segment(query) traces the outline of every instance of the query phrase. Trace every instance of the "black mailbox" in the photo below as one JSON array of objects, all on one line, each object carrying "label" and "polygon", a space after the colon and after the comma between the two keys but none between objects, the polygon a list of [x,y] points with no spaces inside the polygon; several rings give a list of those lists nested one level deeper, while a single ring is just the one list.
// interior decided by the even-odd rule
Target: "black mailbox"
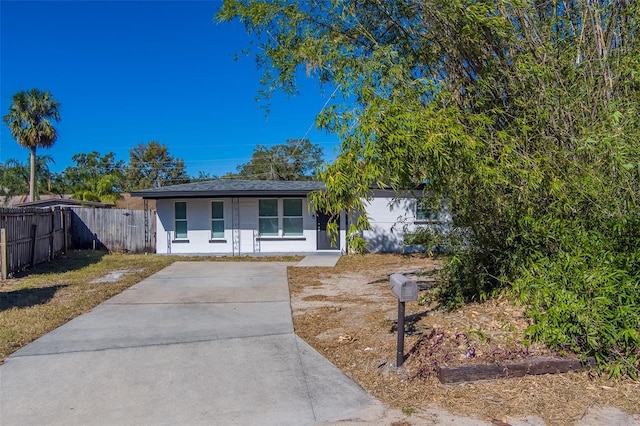
[{"label": "black mailbox", "polygon": [[390,275],[390,284],[391,290],[396,297],[398,298],[399,302],[414,301],[418,299],[417,282],[410,280],[403,275],[398,273]]}]

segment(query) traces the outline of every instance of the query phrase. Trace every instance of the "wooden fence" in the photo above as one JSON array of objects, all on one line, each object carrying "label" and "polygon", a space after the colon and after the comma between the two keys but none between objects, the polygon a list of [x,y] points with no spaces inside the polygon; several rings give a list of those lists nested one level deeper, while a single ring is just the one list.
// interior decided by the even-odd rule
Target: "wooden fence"
[{"label": "wooden fence", "polygon": [[6,279],[10,274],[52,259],[66,251],[69,243],[69,225],[71,221],[71,212],[57,208],[0,208],[0,267],[2,279]]},{"label": "wooden fence", "polygon": [[69,249],[93,249],[126,252],[155,252],[155,212],[150,210],[107,209],[101,208],[57,207],[55,208],[0,208],[0,268],[1,278],[5,279],[14,273],[55,258]]},{"label": "wooden fence", "polygon": [[155,252],[155,211],[149,210],[110,209],[97,208],[65,207],[72,212],[71,223],[71,246],[76,249],[95,249],[124,252]]}]

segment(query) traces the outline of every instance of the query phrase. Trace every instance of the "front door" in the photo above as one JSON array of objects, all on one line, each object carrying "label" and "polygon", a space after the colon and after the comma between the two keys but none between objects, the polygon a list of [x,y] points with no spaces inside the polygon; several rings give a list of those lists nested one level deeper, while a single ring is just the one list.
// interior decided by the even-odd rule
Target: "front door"
[{"label": "front door", "polygon": [[320,250],[340,249],[340,244],[339,221],[338,224],[338,234],[336,238],[335,244],[332,244],[331,237],[327,231],[327,225],[329,221],[330,216],[324,213],[318,212],[316,216],[317,220],[317,249]]}]

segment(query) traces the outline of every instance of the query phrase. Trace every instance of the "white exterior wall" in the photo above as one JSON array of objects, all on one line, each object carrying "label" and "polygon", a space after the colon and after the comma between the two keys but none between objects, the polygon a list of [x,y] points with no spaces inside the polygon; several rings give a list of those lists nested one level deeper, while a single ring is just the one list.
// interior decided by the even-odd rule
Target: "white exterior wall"
[{"label": "white exterior wall", "polygon": [[[282,253],[313,252],[317,251],[317,235],[315,214],[309,211],[307,198],[302,198],[303,235],[288,237],[282,235],[282,198],[298,198],[302,197],[264,197],[264,199],[277,198],[279,203],[279,236],[267,237],[260,237],[258,231],[258,198],[208,198],[160,199],[156,201],[157,217],[156,253],[191,254],[209,253],[214,254],[232,254],[239,255],[255,253]],[[224,201],[224,239],[211,240],[211,201]],[[175,239],[175,204],[179,201],[186,202],[187,210],[187,239]],[[340,244],[339,250],[345,250],[345,221],[343,216],[341,219]]]},{"label": "white exterior wall", "polygon": [[[226,253],[232,251],[232,239],[231,222],[232,216],[231,203],[230,199],[219,199],[224,202],[225,239],[220,240],[211,240],[211,203],[212,199],[162,199],[156,201],[157,232],[156,253]],[[175,225],[174,206],[177,201],[187,202],[187,230],[188,236],[186,240],[176,239],[174,229]]]},{"label": "white exterior wall", "polygon": [[[430,222],[417,220],[416,215],[418,199],[413,196],[395,198],[393,193],[389,191],[378,191],[375,196],[366,206],[366,212],[370,225],[370,229],[363,232],[363,236],[367,243],[367,250],[371,252],[403,252],[403,241],[405,233],[414,231],[419,226],[432,226]],[[440,211],[438,220],[442,222],[450,221],[451,217],[446,211]]]},{"label": "white exterior wall", "polygon": [[416,205],[416,199],[403,198],[394,200],[392,196],[386,196],[384,197],[374,197],[366,206],[366,214],[369,220],[370,225],[370,229],[363,232],[363,236],[367,243],[367,250],[371,252],[396,252],[401,251],[402,247],[405,226],[410,229],[414,228]]}]

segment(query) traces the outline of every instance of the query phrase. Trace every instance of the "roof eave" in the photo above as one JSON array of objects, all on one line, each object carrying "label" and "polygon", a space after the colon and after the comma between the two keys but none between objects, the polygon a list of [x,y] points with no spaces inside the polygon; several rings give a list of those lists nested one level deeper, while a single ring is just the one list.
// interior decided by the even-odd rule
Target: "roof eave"
[{"label": "roof eave", "polygon": [[140,197],[147,199],[187,198],[211,198],[234,197],[263,197],[286,196],[305,196],[316,190],[260,190],[238,191],[232,191],[227,191],[167,191],[163,192],[147,191],[140,191],[132,192],[130,196]]}]

